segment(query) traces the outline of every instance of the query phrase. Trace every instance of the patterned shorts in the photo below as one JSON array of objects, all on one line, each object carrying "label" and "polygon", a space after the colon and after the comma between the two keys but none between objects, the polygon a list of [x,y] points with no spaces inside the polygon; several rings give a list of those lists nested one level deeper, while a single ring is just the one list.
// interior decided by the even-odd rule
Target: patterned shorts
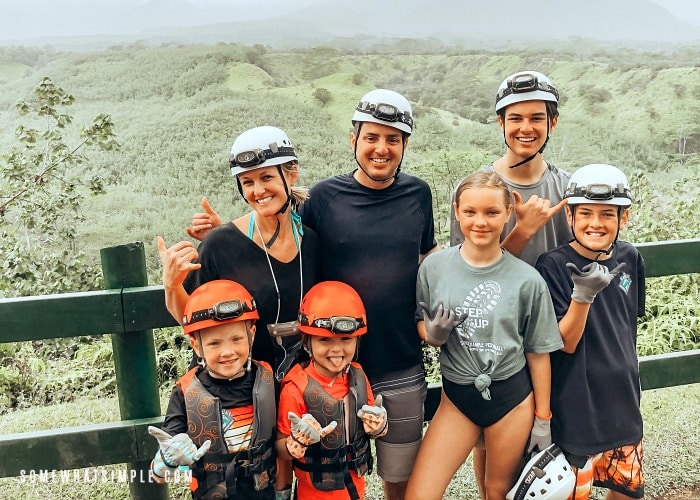
[{"label": "patterned shorts", "polygon": [[645,481],[642,468],[643,458],[643,446],[641,441],[635,445],[627,445],[595,455],[589,457],[584,467],[579,469],[572,467],[577,476],[575,495],[569,497],[569,500],[584,500],[589,498],[592,486],[601,487],[624,494],[632,498],[643,498]]}]

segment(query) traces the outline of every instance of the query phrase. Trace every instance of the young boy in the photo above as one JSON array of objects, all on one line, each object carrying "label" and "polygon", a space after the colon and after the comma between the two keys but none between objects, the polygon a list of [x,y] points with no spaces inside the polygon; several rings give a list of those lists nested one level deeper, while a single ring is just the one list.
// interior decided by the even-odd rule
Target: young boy
[{"label": "young boy", "polygon": [[190,487],[194,498],[275,499],[274,483],[276,467],[274,445],[276,418],[275,398],[272,371],[267,363],[251,360],[251,351],[258,314],[254,299],[241,284],[227,280],[214,280],[201,285],[190,296],[184,309],[183,326],[201,365],[193,368],[180,379],[172,392],[162,430],[149,426],[149,432],[158,440],[160,448],[150,465],[157,482],[166,482],[178,466],[191,466],[193,478]]},{"label": "young boy", "polygon": [[297,482],[297,497],[301,499],[345,499],[358,500],[364,498],[365,481],[363,476],[372,470],[372,460],[369,439],[384,436],[388,429],[387,412],[382,406],[381,395],[375,401],[368,380],[359,364],[352,361],[356,358],[359,337],[367,332],[367,317],[363,303],[356,291],[347,284],[336,281],[326,281],[314,285],[304,297],[299,314],[299,327],[304,347],[311,357],[310,361],[294,366],[283,380],[279,406],[277,450],[281,458],[293,461]]},{"label": "young boy", "polygon": [[536,266],[549,286],[564,345],[561,351],[552,354],[552,438],[562,449],[578,475],[574,500],[588,499],[592,485],[609,488],[607,499],[642,498],[644,494],[644,479],[642,469],[642,449],[643,427],[640,409],[640,381],[636,349],[637,317],[643,315],[645,303],[645,277],[642,257],[631,244],[618,240],[619,231],[626,226],[632,201],[627,178],[618,168],[609,165],[593,164],[582,167],[573,174],[565,195],[568,201],[567,214],[575,240],[541,255]]}]

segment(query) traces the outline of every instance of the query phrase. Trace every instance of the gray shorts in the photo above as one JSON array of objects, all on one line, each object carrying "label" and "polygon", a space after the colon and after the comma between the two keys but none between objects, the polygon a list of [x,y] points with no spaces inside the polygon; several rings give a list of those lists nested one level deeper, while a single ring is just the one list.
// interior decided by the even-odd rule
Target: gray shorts
[{"label": "gray shorts", "polygon": [[424,419],[424,403],[427,393],[427,386],[422,366],[416,366],[405,370],[393,372],[370,378],[372,391],[375,397],[380,393],[383,398],[383,406],[387,409],[388,423],[388,431],[385,436],[376,440],[377,468],[377,473],[386,482],[403,482],[409,479],[422,438],[422,434]]}]

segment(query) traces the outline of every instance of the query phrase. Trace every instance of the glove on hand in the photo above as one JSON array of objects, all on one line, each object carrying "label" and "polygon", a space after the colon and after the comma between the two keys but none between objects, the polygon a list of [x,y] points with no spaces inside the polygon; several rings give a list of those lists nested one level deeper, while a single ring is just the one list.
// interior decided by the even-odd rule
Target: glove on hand
[{"label": "glove on hand", "polygon": [[281,490],[275,490],[275,497],[274,495],[275,500],[291,500],[292,496],[292,488],[291,487]]},{"label": "glove on hand", "polygon": [[159,428],[150,425],[147,432],[157,439],[160,448],[153,460],[153,472],[160,477],[165,477],[165,473],[174,471],[176,468],[182,465],[188,466],[202,458],[209,448],[211,444],[210,440],[205,441],[199,449],[196,446],[191,439],[186,433],[182,433],[172,436]]},{"label": "glove on hand", "polygon": [[425,323],[426,335],[428,343],[435,346],[442,346],[447,340],[453,329],[463,321],[457,318],[455,313],[449,308],[445,309],[442,302],[439,303],[432,318],[429,310],[427,304],[423,302],[418,302],[423,312],[423,316]]},{"label": "glove on hand", "polygon": [[552,443],[551,437],[550,420],[548,419],[543,419],[537,416],[536,415],[531,433],[529,444],[527,449],[527,453],[531,453],[534,451],[542,451]]},{"label": "glove on hand", "polygon": [[292,457],[298,459],[304,456],[307,447],[318,442],[337,427],[337,422],[333,421],[325,427],[321,428],[320,424],[311,414],[305,414],[300,418],[296,413],[289,411],[288,416],[291,424],[291,434],[287,437],[286,444],[287,449]]},{"label": "glove on hand", "polygon": [[387,410],[382,405],[383,399],[381,394],[376,397],[374,406],[364,404],[357,413],[357,416],[362,419],[364,430],[370,437],[377,438],[385,435],[388,430]]},{"label": "glove on hand", "polygon": [[591,304],[595,298],[597,294],[607,286],[621,269],[626,266],[624,262],[615,267],[611,272],[607,267],[602,265],[597,262],[592,262],[579,270],[575,264],[567,262],[566,266],[573,271],[571,275],[574,285],[571,298],[577,302]]}]

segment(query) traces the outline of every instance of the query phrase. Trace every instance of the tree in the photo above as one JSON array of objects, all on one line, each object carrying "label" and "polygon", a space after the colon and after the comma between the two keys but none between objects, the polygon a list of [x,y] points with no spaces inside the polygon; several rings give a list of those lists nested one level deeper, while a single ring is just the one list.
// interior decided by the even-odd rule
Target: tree
[{"label": "tree", "polygon": [[314,91],[313,96],[324,106],[331,101],[332,97],[331,92],[324,88],[318,88]]},{"label": "tree", "polygon": [[80,131],[76,146],[68,146],[66,136],[75,135],[72,125],[72,116],[62,111],[74,103],[74,98],[57,85],[48,77],[44,77],[29,100],[18,102],[16,106],[18,113],[34,124],[22,124],[15,129],[18,143],[3,155],[0,173],[0,257],[0,296],[19,296],[96,288],[99,283],[100,271],[84,265],[84,253],[76,246],[77,226],[85,217],[79,210],[85,192],[99,194],[104,192],[102,180],[98,175],[86,179],[80,170],[73,167],[85,165],[89,159],[81,151],[87,147],[95,147],[104,151],[113,151],[119,148],[113,129],[113,123],[109,115],[101,114]]}]

